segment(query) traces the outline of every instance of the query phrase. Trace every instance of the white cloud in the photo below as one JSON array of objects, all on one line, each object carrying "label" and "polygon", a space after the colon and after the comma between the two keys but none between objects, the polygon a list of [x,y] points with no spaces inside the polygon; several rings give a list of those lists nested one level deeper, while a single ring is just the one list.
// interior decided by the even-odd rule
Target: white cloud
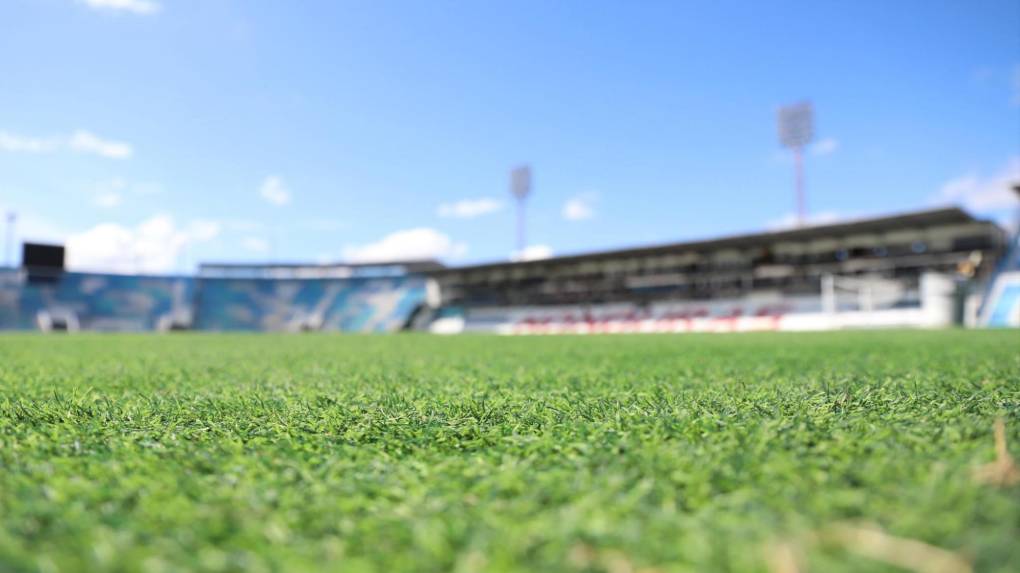
[{"label": "white cloud", "polygon": [[150,0],[78,0],[90,8],[100,10],[118,11],[129,12],[136,14],[153,14],[159,11],[161,8],[160,4]]},{"label": "white cloud", "polygon": [[67,241],[68,268],[75,270],[84,270],[129,273],[164,273],[176,269],[179,257],[185,249],[195,244],[211,240],[219,234],[219,226],[215,221],[196,220],[184,228],[178,228],[170,215],[162,214],[151,217],[133,228],[114,223],[104,223],[70,236]]},{"label": "white cloud", "polygon": [[259,190],[260,195],[268,202],[274,205],[279,206],[287,205],[291,200],[291,195],[289,190],[281,178],[277,176],[269,176],[262,183]]},{"label": "white cloud", "polygon": [[60,145],[60,140],[57,138],[41,138],[21,136],[7,132],[0,131],[0,151],[9,152],[40,153],[50,152],[56,150]]},{"label": "white cloud", "polygon": [[[836,223],[850,218],[845,215],[835,211],[824,211],[822,212],[808,214],[803,222],[803,226],[816,226]],[[767,229],[775,231],[796,228],[801,225],[796,214],[791,212],[779,218],[768,221],[766,224]]]},{"label": "white cloud", "polygon": [[262,254],[263,253],[267,253],[270,249],[269,243],[266,239],[252,236],[248,236],[243,238],[241,242],[242,247],[250,252]]},{"label": "white cloud", "polygon": [[839,142],[834,138],[828,137],[819,140],[811,145],[810,149],[810,153],[815,156],[825,156],[834,153],[839,147]]},{"label": "white cloud", "polygon": [[553,251],[551,247],[546,245],[530,245],[519,251],[515,251],[511,256],[512,261],[518,262],[547,259],[553,256]]},{"label": "white cloud", "polygon": [[105,157],[115,159],[124,159],[128,158],[132,155],[133,151],[132,147],[128,143],[105,140],[87,131],[79,130],[72,134],[68,141],[68,145],[72,150],[84,153],[91,153]]},{"label": "white cloud", "polygon": [[990,176],[984,177],[975,172],[952,179],[943,185],[937,195],[933,197],[932,202],[959,204],[968,209],[979,212],[988,212],[1008,210],[1017,206],[1017,197],[1010,187],[1020,183],[1020,156],[1014,156],[1002,168]]},{"label": "white cloud", "polygon": [[595,216],[594,204],[596,197],[594,194],[586,193],[568,199],[564,204],[561,212],[564,219],[571,221],[577,221],[589,219]]},{"label": "white cloud", "polygon": [[501,210],[504,206],[503,202],[497,199],[491,198],[478,198],[474,199],[466,199],[450,203],[441,204],[437,209],[437,213],[440,217],[468,219],[495,212]]},{"label": "white cloud", "polygon": [[349,246],[343,250],[343,258],[350,262],[375,262],[425,260],[455,257],[461,256],[468,250],[464,243],[456,243],[448,236],[434,229],[428,228],[413,228],[392,233],[375,242],[362,245]]},{"label": "white cloud", "polygon": [[81,153],[89,153],[112,159],[127,159],[133,154],[133,147],[128,143],[105,140],[89,131],[79,130],[68,136],[42,137],[31,137],[0,131],[0,151],[30,153],[48,153],[66,149]]}]

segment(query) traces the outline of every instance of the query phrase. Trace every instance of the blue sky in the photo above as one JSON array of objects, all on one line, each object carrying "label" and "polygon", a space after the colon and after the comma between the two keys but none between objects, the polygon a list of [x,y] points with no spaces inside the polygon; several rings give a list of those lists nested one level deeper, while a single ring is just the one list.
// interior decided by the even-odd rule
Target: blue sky
[{"label": "blue sky", "polygon": [[1020,4],[1014,2],[533,2],[181,0],[6,0],[0,8],[0,209],[18,212],[18,237],[68,241],[70,264],[80,269],[186,273],[199,261],[331,261],[436,256],[453,265],[509,258],[514,248],[514,215],[508,192],[508,170],[521,163],[532,164],[536,188],[528,206],[530,255],[561,254],[759,230],[788,223],[793,209],[792,164],[776,143],[776,107],[808,97],[815,103],[817,139],[807,158],[808,204],[814,221],[917,209],[954,201],[979,214],[1004,218],[1011,207],[1007,184],[1020,174]]}]

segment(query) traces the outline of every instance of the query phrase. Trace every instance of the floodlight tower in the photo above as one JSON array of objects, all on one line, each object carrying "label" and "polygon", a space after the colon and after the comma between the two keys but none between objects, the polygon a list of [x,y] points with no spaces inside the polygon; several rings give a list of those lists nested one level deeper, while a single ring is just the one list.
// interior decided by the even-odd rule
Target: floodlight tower
[{"label": "floodlight tower", "polygon": [[[1020,245],[1020,203],[1017,204],[1014,225],[1014,232],[1015,236],[1014,238],[1015,244]],[[1016,181],[1012,186],[1012,189],[1015,194],[1018,201],[1020,201],[1020,181]]]},{"label": "floodlight tower", "polygon": [[513,169],[511,172],[511,193],[514,197],[517,203],[517,252],[518,256],[522,256],[527,245],[525,231],[525,201],[531,191],[531,170],[529,165],[524,165]]},{"label": "floodlight tower", "polygon": [[795,182],[797,225],[802,226],[806,219],[806,202],[804,186],[803,163],[804,148],[810,143],[814,135],[813,107],[810,101],[804,101],[781,107],[778,112],[778,128],[780,144],[793,151],[795,164]]},{"label": "floodlight tower", "polygon": [[6,213],[6,227],[5,250],[5,265],[9,267],[14,267],[13,256],[14,231],[17,215],[13,210]]},{"label": "floodlight tower", "polygon": [[[1018,181],[1013,184],[1012,189],[1018,201],[1020,201],[1020,181]],[[1020,205],[1018,205],[1017,215],[1017,219],[1018,229],[1020,229]]]}]

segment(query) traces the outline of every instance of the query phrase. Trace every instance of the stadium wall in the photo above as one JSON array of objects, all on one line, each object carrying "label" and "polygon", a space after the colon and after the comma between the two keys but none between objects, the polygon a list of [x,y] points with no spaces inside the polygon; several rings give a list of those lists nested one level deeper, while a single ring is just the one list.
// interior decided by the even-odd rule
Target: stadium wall
[{"label": "stadium wall", "polygon": [[951,278],[935,273],[925,273],[917,290],[882,290],[864,285],[853,291],[832,288],[817,295],[789,296],[763,293],[742,298],[677,302],[665,301],[643,306],[630,303],[587,305],[500,307],[483,307],[447,309],[434,320],[430,328],[432,333],[488,332],[512,335],[689,332],[813,331],[860,328],[933,328],[950,326],[953,322],[953,296],[956,286]]}]

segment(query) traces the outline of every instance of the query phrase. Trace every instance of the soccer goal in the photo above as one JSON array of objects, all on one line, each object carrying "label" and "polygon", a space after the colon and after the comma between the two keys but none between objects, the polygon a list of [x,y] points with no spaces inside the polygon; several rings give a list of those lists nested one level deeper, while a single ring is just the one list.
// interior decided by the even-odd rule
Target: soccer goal
[{"label": "soccer goal", "polygon": [[868,312],[895,307],[909,301],[918,301],[916,293],[912,294],[903,282],[874,276],[847,276],[825,275],[822,280],[822,303],[823,311],[830,314],[849,311]]}]

